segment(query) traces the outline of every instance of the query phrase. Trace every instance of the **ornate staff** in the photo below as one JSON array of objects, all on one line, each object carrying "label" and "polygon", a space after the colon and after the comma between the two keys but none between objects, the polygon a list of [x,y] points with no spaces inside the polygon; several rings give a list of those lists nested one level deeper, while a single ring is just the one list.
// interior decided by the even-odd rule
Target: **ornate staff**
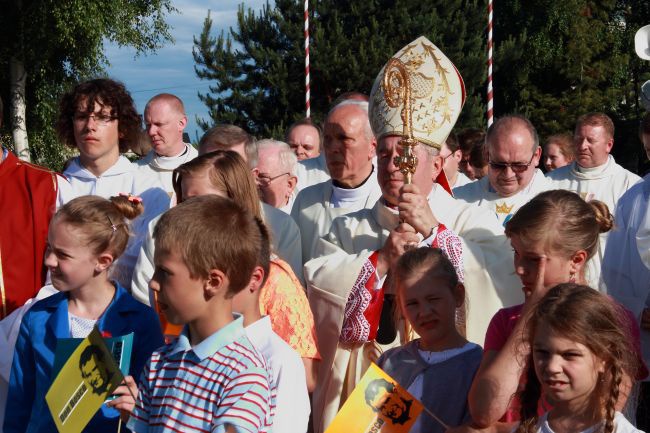
[{"label": "ornate staff", "polygon": [[412,181],[412,176],[416,170],[418,160],[412,150],[419,142],[413,137],[412,128],[412,120],[411,116],[412,108],[411,83],[409,74],[403,62],[396,58],[391,58],[386,66],[385,72],[383,78],[383,83],[385,99],[387,105],[392,108],[396,108],[402,105],[400,113],[403,125],[403,130],[402,137],[398,143],[403,149],[403,155],[394,157],[394,164],[399,167],[400,172],[405,176],[405,183],[409,185]]}]

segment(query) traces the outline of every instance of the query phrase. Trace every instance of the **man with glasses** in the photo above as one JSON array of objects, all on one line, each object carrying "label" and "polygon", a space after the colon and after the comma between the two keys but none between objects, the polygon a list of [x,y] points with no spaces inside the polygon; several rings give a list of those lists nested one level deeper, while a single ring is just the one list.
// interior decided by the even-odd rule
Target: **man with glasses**
[{"label": "man with glasses", "polygon": [[314,257],[314,250],[319,238],[329,231],[332,220],[336,217],[350,212],[372,207],[381,194],[377,180],[376,168],[373,162],[375,156],[376,140],[371,129],[368,117],[368,103],[364,101],[345,100],[331,109],[324,123],[324,143],[323,150],[330,175],[332,179],[306,188],[300,191],[293,206],[292,216],[301,230],[303,264]]},{"label": "man with glasses", "polygon": [[64,95],[59,106],[59,114],[56,127],[60,140],[69,147],[78,149],[80,155],[73,159],[63,174],[69,180],[71,188],[65,195],[61,194],[62,203],[82,195],[95,195],[107,198],[121,194],[142,195],[145,209],[150,211],[133,221],[135,235],[130,240],[125,253],[115,264],[112,271],[112,276],[126,287],[130,287],[131,276],[145,232],[147,218],[160,202],[169,205],[169,196],[160,188],[151,188],[146,179],[138,172],[137,167],[121,154],[129,149],[131,144],[137,141],[141,131],[142,117],[137,113],[133,99],[122,83],[110,79],[102,78],[80,83]]},{"label": "man with glasses", "polygon": [[[570,164],[547,173],[552,188],[563,189],[576,192],[587,201],[595,199],[604,202],[608,207],[611,213],[615,215],[619,199],[627,190],[640,181],[640,177],[618,165],[610,154],[614,144],[614,125],[611,119],[604,113],[589,113],[578,118],[574,134],[574,142],[576,159]],[[605,292],[605,287],[600,280],[602,262],[608,236],[608,233],[602,233],[597,253],[587,264],[587,276],[589,283],[592,287],[600,287]]]},{"label": "man with glasses", "polygon": [[257,182],[262,201],[289,214],[295,199],[295,191],[297,182],[297,178],[295,174],[295,169],[297,161],[297,157],[288,144],[277,140],[266,139],[258,141],[258,167]]},{"label": "man with glasses", "polygon": [[454,190],[455,198],[471,203],[486,207],[493,211],[504,225],[518,209],[536,195],[548,189],[548,181],[537,167],[541,156],[541,150],[536,130],[529,120],[516,114],[499,118],[489,129],[486,138],[489,159],[488,166],[488,175],[477,181]]},{"label": "man with glasses", "polygon": [[64,203],[76,197],[84,195],[96,195],[106,198],[122,193],[137,193],[136,170],[127,158],[119,155],[128,149],[130,144],[137,141],[141,126],[141,116],[137,113],[133,100],[123,84],[110,79],[101,78],[80,83],[64,95],[59,106],[59,113],[56,128],[60,140],[68,146],[79,151],[79,156],[73,159],[64,174],[72,186],[69,196],[63,198]]}]

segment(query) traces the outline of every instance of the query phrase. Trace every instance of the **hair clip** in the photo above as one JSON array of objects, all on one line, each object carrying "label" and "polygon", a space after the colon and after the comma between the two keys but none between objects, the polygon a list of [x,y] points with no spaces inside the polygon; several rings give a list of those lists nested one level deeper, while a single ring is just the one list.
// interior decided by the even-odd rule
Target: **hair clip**
[{"label": "hair clip", "polygon": [[119,196],[127,198],[129,202],[137,204],[141,204],[142,202],[142,198],[138,196],[135,196],[129,193],[124,193],[120,192],[119,195]]},{"label": "hair clip", "polygon": [[112,224],[111,227],[112,231],[115,232],[116,232],[117,228],[118,227],[114,224]]}]

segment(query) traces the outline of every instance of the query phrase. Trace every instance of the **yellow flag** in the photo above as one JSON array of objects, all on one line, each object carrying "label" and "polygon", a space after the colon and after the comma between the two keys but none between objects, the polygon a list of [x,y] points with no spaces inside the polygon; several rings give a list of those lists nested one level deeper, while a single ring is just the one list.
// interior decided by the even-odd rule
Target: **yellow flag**
[{"label": "yellow flag", "polygon": [[423,405],[376,365],[373,363],[357,385],[333,421],[327,429],[325,433],[408,433],[423,409]]},{"label": "yellow flag", "polygon": [[101,335],[96,326],[88,337],[81,342],[67,360],[54,380],[45,398],[59,433],[80,433],[99,409],[106,399],[123,380],[123,376],[107,348]]}]

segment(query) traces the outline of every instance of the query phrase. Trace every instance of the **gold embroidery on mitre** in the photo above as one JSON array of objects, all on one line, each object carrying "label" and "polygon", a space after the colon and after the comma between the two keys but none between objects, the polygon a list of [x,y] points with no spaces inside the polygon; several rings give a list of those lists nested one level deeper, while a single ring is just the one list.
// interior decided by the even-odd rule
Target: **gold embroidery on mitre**
[{"label": "gold embroidery on mitre", "polygon": [[[455,124],[464,103],[464,88],[462,79],[449,59],[429,41],[425,37],[420,37],[399,51],[391,60],[398,59],[408,73],[411,86],[411,125],[414,137],[419,141],[439,149]],[[378,138],[387,135],[401,135],[403,130],[403,118],[400,114],[401,110],[393,105],[387,104],[386,99],[395,94],[394,88],[399,88],[401,83],[392,80],[388,89],[382,79],[387,66],[383,67],[373,87],[371,94],[371,125]]]},{"label": "gold embroidery on mitre", "polygon": [[496,212],[499,214],[509,214],[512,210],[514,206],[515,205],[507,206],[507,205],[504,201],[500,206],[497,202],[496,208]]}]

